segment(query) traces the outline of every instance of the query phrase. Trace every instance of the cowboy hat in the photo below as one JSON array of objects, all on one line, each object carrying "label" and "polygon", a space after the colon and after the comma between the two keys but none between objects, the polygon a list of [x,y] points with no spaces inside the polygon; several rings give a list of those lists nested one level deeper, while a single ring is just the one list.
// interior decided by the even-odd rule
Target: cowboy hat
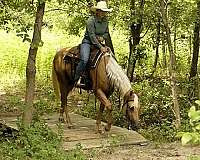
[{"label": "cowboy hat", "polygon": [[112,10],[112,8],[108,9],[110,8],[107,8],[107,5],[105,1],[99,1],[96,6],[91,7],[91,10],[95,12],[97,9],[101,10],[105,12],[111,12]]}]

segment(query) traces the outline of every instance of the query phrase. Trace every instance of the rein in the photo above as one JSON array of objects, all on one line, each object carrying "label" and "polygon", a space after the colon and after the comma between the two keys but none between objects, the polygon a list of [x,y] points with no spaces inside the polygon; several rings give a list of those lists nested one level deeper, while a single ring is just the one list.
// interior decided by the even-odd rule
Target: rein
[{"label": "rein", "polygon": [[134,103],[134,100],[127,100],[124,104],[123,102],[122,109],[127,103],[128,105],[128,103],[133,101]]}]

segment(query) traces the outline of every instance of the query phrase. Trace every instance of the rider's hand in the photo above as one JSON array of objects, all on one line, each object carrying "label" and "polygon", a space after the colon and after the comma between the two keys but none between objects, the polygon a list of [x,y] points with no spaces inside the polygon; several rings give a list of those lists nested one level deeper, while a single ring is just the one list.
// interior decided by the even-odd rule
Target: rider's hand
[{"label": "rider's hand", "polygon": [[97,36],[97,39],[101,44],[104,40],[104,38],[100,36]]},{"label": "rider's hand", "polygon": [[101,53],[106,53],[108,51],[107,48],[108,47],[101,47],[100,49]]}]

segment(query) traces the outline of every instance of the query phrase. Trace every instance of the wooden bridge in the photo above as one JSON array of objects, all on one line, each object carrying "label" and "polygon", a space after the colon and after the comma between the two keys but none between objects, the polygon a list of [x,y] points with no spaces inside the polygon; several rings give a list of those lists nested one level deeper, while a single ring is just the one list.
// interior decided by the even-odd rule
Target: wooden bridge
[{"label": "wooden bridge", "polygon": [[[148,141],[142,136],[138,133],[134,131],[125,129],[126,128],[121,128],[116,126],[112,126],[111,131],[107,133],[101,135],[95,133],[95,129],[96,121],[76,114],[71,113],[70,115],[72,121],[74,125],[74,129],[68,129],[63,123],[62,127],[64,132],[63,135],[64,141],[63,145],[64,149],[69,150],[74,149],[78,146],[76,145],[81,145],[83,149],[86,149],[102,147],[114,146],[131,145],[143,145],[147,144]],[[54,114],[50,115],[46,115],[44,118],[48,124],[48,125],[53,131],[58,132],[58,114]],[[0,119],[4,121],[7,126],[17,129],[16,122],[17,118],[16,116],[6,117],[2,117],[1,115]]]}]

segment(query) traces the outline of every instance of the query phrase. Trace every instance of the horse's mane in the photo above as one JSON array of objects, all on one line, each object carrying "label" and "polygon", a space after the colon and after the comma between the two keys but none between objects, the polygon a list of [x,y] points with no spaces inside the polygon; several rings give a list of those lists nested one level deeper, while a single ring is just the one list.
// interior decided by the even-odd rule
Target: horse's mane
[{"label": "horse's mane", "polygon": [[109,82],[112,87],[116,87],[118,90],[119,88],[120,94],[123,98],[124,97],[126,93],[130,90],[131,90],[131,84],[127,76],[124,72],[120,65],[118,64],[111,54],[109,54],[110,57],[106,66],[106,70]]}]

